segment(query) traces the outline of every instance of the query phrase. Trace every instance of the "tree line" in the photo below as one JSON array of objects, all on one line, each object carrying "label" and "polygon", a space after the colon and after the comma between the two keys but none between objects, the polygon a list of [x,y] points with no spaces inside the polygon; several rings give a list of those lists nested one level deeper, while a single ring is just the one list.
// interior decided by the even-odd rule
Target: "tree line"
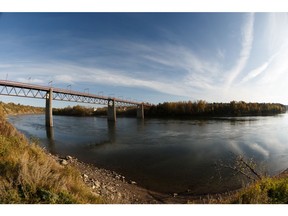
[{"label": "tree line", "polygon": [[[203,100],[192,102],[193,101],[183,102],[168,102],[160,103],[157,105],[152,105],[149,107],[145,107],[145,117],[162,117],[166,118],[173,117],[171,118],[178,117],[180,118],[185,117],[206,117],[234,116],[258,116],[273,115],[282,113],[286,112],[286,106],[278,103],[247,103],[243,101],[232,101],[229,103],[209,103]],[[83,107],[85,106],[76,105],[78,106],[71,107],[69,106],[65,108],[53,108],[53,114],[58,115],[81,116],[102,116],[107,115],[107,107],[97,108],[98,109]],[[136,116],[137,111],[136,107],[120,107],[116,109],[117,116]]]},{"label": "tree line", "polygon": [[184,102],[167,102],[152,106],[145,112],[146,116],[155,117],[182,117],[205,116],[250,116],[271,115],[278,114],[286,112],[286,106],[278,103],[247,103],[243,101],[238,102],[236,101],[232,101],[229,103],[208,103],[202,100],[191,102],[193,101]]},{"label": "tree line", "polygon": [[[81,105],[77,105],[72,107],[70,106],[63,108],[53,108],[53,113],[54,115],[73,116],[106,116],[107,114],[107,107],[94,108],[82,106]],[[124,117],[136,116],[137,111],[135,107],[117,107],[116,112],[117,116],[126,116]]]}]

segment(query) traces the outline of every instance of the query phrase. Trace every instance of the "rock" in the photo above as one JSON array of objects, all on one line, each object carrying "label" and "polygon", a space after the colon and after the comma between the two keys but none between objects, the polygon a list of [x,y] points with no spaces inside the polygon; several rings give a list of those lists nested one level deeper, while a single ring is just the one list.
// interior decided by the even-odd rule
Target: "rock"
[{"label": "rock", "polygon": [[100,188],[101,187],[101,183],[99,181],[95,180],[94,185],[96,188]]},{"label": "rock", "polygon": [[114,193],[115,192],[117,191],[113,188],[115,187],[109,186],[108,186],[105,188],[109,191]]},{"label": "rock", "polygon": [[63,159],[61,159],[60,162],[61,165],[68,165],[68,164],[67,160]]},{"label": "rock", "polygon": [[106,189],[102,188],[100,192],[100,195],[107,195],[108,193],[108,191]]},{"label": "rock", "polygon": [[95,196],[99,197],[101,195],[97,192],[92,192]]},{"label": "rock", "polygon": [[112,193],[111,198],[112,202],[115,198],[115,197]]},{"label": "rock", "polygon": [[138,184],[136,182],[131,180],[130,183],[130,184],[134,185]]},{"label": "rock", "polygon": [[66,160],[72,160],[73,158],[71,156],[67,155],[66,158]]}]

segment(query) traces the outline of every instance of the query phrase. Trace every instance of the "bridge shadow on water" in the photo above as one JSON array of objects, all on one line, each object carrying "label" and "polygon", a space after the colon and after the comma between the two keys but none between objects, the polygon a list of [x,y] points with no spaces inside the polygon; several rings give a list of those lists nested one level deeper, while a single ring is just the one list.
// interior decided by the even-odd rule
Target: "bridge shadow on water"
[{"label": "bridge shadow on water", "polygon": [[112,121],[107,121],[107,136],[106,138],[102,140],[94,141],[94,142],[89,144],[88,147],[88,148],[93,149],[97,149],[106,148],[108,146],[112,146],[110,145],[116,144],[116,123]]}]

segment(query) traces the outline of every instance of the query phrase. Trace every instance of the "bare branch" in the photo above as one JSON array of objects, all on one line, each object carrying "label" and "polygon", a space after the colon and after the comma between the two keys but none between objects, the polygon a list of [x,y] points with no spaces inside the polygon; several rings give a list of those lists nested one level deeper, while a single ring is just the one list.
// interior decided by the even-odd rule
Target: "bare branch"
[{"label": "bare branch", "polygon": [[256,169],[253,169],[244,159],[242,155],[240,158],[241,163],[242,161],[243,163],[260,181],[262,178],[255,170]]}]

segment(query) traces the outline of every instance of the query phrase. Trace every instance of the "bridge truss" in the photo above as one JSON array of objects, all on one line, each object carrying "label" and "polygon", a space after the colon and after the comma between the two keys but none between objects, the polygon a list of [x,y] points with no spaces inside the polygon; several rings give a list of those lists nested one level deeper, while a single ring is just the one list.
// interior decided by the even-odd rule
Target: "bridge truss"
[{"label": "bridge truss", "polygon": [[8,81],[0,81],[0,95],[12,96],[32,98],[45,99],[47,98],[47,94],[51,88],[53,89],[53,100],[64,101],[95,104],[108,105],[110,101],[114,101],[116,106],[137,106],[143,104],[138,102],[109,97],[98,95],[69,90],[57,88],[47,87],[49,86],[40,86],[23,83]]}]

